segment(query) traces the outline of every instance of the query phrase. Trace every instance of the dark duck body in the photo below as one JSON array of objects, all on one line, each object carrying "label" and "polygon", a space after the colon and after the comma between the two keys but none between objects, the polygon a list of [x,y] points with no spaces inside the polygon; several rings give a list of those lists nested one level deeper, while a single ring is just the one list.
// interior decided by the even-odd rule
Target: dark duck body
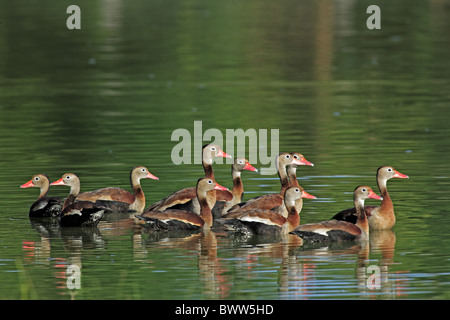
[{"label": "dark duck body", "polygon": [[209,230],[211,227],[213,222],[213,218],[210,205],[207,198],[210,196],[208,193],[213,190],[226,190],[228,189],[219,185],[212,179],[206,178],[202,178],[198,180],[196,188],[196,196],[200,205],[200,213],[199,215],[190,211],[170,208],[163,211],[147,211],[140,215],[136,215],[136,223],[141,224],[155,231],[193,230]]},{"label": "dark duck body", "polygon": [[[164,211],[167,209],[178,209],[193,212],[200,215],[200,205],[196,196],[196,187],[189,187],[174,192],[166,197],[155,203],[145,210],[145,212],[156,211]],[[202,147],[202,165],[206,176],[203,177],[215,180],[212,164],[214,158],[217,157],[231,158],[231,156],[227,154],[218,146],[214,144],[209,144]],[[226,190],[213,190],[209,191],[210,196],[208,198],[209,206],[213,208],[215,204],[216,200],[229,201],[234,197],[228,189]]]},{"label": "dark duck body", "polygon": [[[409,177],[399,172],[390,166],[383,166],[377,169],[377,184],[380,191],[380,194],[383,199],[380,206],[369,205],[364,206],[364,211],[367,217],[370,229],[374,230],[376,229],[380,230],[391,229],[395,224],[396,220],[393,203],[387,189],[387,181],[393,178],[400,178],[404,179]],[[337,213],[332,219],[354,223],[357,221],[356,207],[343,210]]]},{"label": "dark duck body", "polygon": [[130,182],[133,193],[117,187],[109,187],[81,193],[77,196],[76,201],[87,201],[94,202],[108,209],[108,211],[117,212],[133,212],[142,213],[145,208],[146,201],[144,193],[141,186],[141,179],[148,179],[159,180],[157,177],[150,173],[146,167],[142,166],[135,166],[130,173]]},{"label": "dark duck body", "polygon": [[269,209],[252,209],[245,211],[230,212],[216,222],[224,225],[226,229],[235,231],[247,235],[263,235],[286,234],[295,229],[300,224],[300,217],[295,205],[296,201],[302,198],[308,198],[313,199],[317,198],[304,191],[302,187],[289,187],[284,193],[284,202],[288,215],[286,218],[274,211]]},{"label": "dark duck body", "polygon": [[364,200],[368,198],[382,200],[380,196],[376,195],[370,187],[366,186],[358,186],[354,191],[354,202],[357,213],[357,220],[355,224],[345,221],[334,221],[330,220],[317,223],[310,223],[301,225],[291,232],[290,233],[298,236],[307,242],[335,242],[344,241],[367,240],[369,236],[369,225],[364,210]]},{"label": "dark duck body", "polygon": [[62,176],[62,178],[50,184],[53,185],[64,185],[70,187],[70,193],[64,202],[62,211],[59,217],[59,224],[63,227],[92,227],[98,224],[107,209],[104,207],[89,201],[75,201],[80,191],[80,179],[73,173],[67,173]]},{"label": "dark duck body", "polygon": [[29,212],[29,217],[58,217],[62,210],[62,202],[60,198],[54,197],[48,197],[47,195],[49,190],[50,182],[48,176],[44,174],[37,174],[32,177],[32,179],[26,183],[21,185],[20,188],[24,188],[35,187],[40,188],[40,193],[37,199],[31,206]]}]

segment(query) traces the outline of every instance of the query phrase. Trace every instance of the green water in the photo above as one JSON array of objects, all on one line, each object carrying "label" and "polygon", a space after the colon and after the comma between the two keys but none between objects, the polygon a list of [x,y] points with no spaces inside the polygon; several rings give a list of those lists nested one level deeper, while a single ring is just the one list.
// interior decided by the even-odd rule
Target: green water
[{"label": "green water", "polygon": [[[81,30],[66,29],[68,1],[16,1],[0,2],[0,299],[410,299],[450,299],[449,185],[450,85],[449,1],[210,1],[76,1],[81,9]],[[44,221],[30,221],[27,214],[39,191],[18,188],[35,174],[44,172],[54,181],[66,172],[75,172],[81,178],[83,192],[111,185],[129,189],[128,176],[131,167],[144,164],[160,181],[146,180],[142,182],[148,205],[179,188],[193,186],[204,170],[197,164],[174,165],[170,155],[177,142],[170,139],[173,131],[182,127],[194,134],[194,121],[202,121],[202,130],[217,129],[225,135],[227,129],[279,129],[279,151],[300,151],[316,166],[299,168],[300,184],[318,200],[306,200],[301,215],[302,223],[321,221],[352,205],[352,191],[358,184],[367,184],[376,189],[375,172],[380,165],[391,165],[411,178],[389,180],[388,187],[396,209],[397,223],[392,232],[373,233],[370,245],[302,246],[293,238],[283,240],[260,238],[239,241],[221,233],[151,236],[127,218],[113,217],[101,221],[98,228],[86,230],[62,230]],[[278,176],[244,172],[245,199],[279,190]],[[368,30],[366,8],[373,3],[381,6],[381,30]],[[231,188],[230,164],[216,163],[214,167],[217,182]],[[369,266],[380,267],[381,289],[368,288]],[[69,266],[80,267],[79,288],[71,289]],[[50,195],[66,197],[69,188],[53,187]],[[261,169],[268,166],[257,161],[252,164]],[[257,148],[269,148],[276,140]]]}]

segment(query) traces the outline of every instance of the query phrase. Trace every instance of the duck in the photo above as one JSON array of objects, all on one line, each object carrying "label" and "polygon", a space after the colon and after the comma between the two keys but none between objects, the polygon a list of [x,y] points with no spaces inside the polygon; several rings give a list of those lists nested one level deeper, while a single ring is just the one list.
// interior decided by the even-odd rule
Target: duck
[{"label": "duck", "polygon": [[117,187],[109,187],[81,193],[77,196],[76,201],[86,201],[95,202],[105,207],[110,211],[115,212],[134,212],[141,213],[144,211],[146,203],[145,195],[142,189],[140,181],[142,179],[148,179],[159,180],[159,178],[149,172],[149,170],[144,166],[135,166],[130,173],[130,182],[133,193]]},{"label": "duck", "polygon": [[59,223],[61,227],[94,227],[98,224],[107,209],[104,207],[89,201],[75,201],[80,191],[80,180],[76,174],[72,173],[65,173],[60,179],[51,183],[50,185],[64,185],[70,187],[70,191],[69,196],[65,199],[59,219]]},{"label": "duck", "polygon": [[[195,213],[199,215],[200,213],[200,205],[196,196],[196,187],[189,187],[177,191],[160,200],[160,201],[154,203],[145,210],[145,212],[156,211],[163,211],[169,208],[176,209],[187,210]],[[204,169],[205,177],[215,181],[214,172],[212,166],[213,158],[217,157],[230,158],[232,156],[226,153],[216,144],[207,144],[202,147],[202,165]],[[213,208],[216,200],[227,201],[232,200],[233,196],[229,190],[218,190],[210,191],[210,193],[215,193],[215,195],[208,198],[210,207]],[[214,203],[210,202],[214,200]]]},{"label": "duck", "polygon": [[290,185],[289,178],[288,179],[286,168],[290,165],[310,165],[310,162],[303,158],[303,160],[294,158],[290,153],[280,153],[276,159],[276,163],[278,175],[280,179],[281,187],[280,193],[272,193],[263,195],[235,205],[228,210],[228,212],[245,211],[252,209],[269,209],[274,210],[278,213],[287,219],[288,213],[283,203],[283,195],[285,191]]},{"label": "duck", "polygon": [[232,175],[233,186],[231,190],[231,193],[233,197],[231,200],[227,201],[220,200],[216,202],[212,210],[212,212],[214,219],[220,218],[223,215],[234,205],[241,202],[244,189],[241,177],[241,172],[245,170],[256,172],[259,172],[255,167],[251,165],[247,159],[243,158],[235,158],[233,163],[231,167]]},{"label": "duck", "polygon": [[[377,183],[381,196],[383,199],[380,206],[365,206],[364,211],[368,219],[370,229],[381,230],[392,229],[396,223],[396,219],[394,211],[393,203],[387,189],[387,181],[393,178],[397,178],[406,179],[410,177],[397,171],[391,166],[382,166],[377,169]],[[334,215],[331,219],[342,221],[347,221],[352,223],[356,223],[357,217],[355,207],[343,210]]]},{"label": "duck", "polygon": [[289,215],[286,218],[272,210],[268,209],[252,209],[244,211],[237,211],[228,213],[220,219],[216,221],[226,227],[224,229],[236,231],[245,235],[264,235],[287,234],[300,225],[300,212],[296,209],[295,202],[299,199],[303,198],[316,199],[316,197],[308,193],[301,187],[288,187],[283,195],[284,199],[284,204]]},{"label": "duck", "polygon": [[289,233],[295,235],[307,242],[338,242],[347,241],[368,240],[369,234],[369,227],[367,219],[364,213],[364,200],[369,198],[373,199],[382,200],[382,197],[378,196],[369,186],[363,185],[356,187],[353,193],[354,203],[357,214],[357,220],[355,224],[345,221],[329,220],[316,223],[302,224]]},{"label": "duck", "polygon": [[213,223],[213,218],[210,206],[207,197],[212,196],[207,192],[214,190],[227,190],[229,189],[216,183],[213,179],[207,178],[201,178],[197,181],[196,188],[196,196],[200,205],[200,213],[199,215],[190,211],[177,209],[167,209],[164,211],[147,211],[140,215],[135,215],[137,224],[143,225],[148,228],[154,231],[158,231],[201,230],[210,230]]},{"label": "duck", "polygon": [[24,188],[35,187],[40,188],[40,192],[38,197],[36,201],[32,204],[29,210],[29,217],[58,217],[62,210],[62,202],[60,198],[54,197],[47,197],[48,192],[50,184],[49,177],[45,174],[36,174],[27,182],[21,185],[20,188]]}]

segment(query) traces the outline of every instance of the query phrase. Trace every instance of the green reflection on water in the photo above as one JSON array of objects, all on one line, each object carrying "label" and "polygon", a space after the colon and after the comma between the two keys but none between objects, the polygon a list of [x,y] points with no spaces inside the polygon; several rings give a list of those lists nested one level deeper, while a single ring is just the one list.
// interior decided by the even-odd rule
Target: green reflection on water
[{"label": "green reflection on water", "polygon": [[[368,298],[448,298],[447,192],[448,186],[449,88],[448,2],[444,1],[375,1],[382,9],[382,30],[374,31],[365,29],[367,1],[283,1],[275,3],[267,1],[167,1],[82,1],[82,30],[70,31],[65,28],[66,10],[71,1],[7,2],[0,4],[0,190],[0,247],[1,299],[50,299],[63,298],[151,299]],[[299,169],[300,185],[320,199],[304,203],[302,223],[324,220],[351,203],[351,192],[357,184],[375,185],[375,168],[388,163],[411,177],[408,181],[391,181],[389,185],[397,216],[395,247],[385,248],[391,258],[382,257],[385,251],[374,248],[367,263],[388,264],[389,285],[385,292],[367,293],[358,286],[357,256],[368,259],[363,250],[336,249],[322,260],[315,251],[292,244],[272,243],[262,254],[259,250],[268,239],[247,243],[233,242],[221,235],[201,251],[202,236],[161,242],[141,234],[129,221],[103,222],[96,234],[44,234],[27,220],[27,210],[37,195],[37,190],[19,190],[19,185],[29,180],[34,173],[45,172],[54,180],[67,171],[75,171],[81,178],[83,191],[114,185],[129,189],[128,172],[136,165],[145,165],[161,180],[142,182],[148,205],[180,187],[190,187],[203,172],[201,166],[193,164],[174,166],[169,155],[176,142],[169,140],[174,129],[185,128],[192,132],[194,121],[202,121],[204,129],[280,129],[280,151],[301,151],[316,167]],[[243,174],[247,198],[279,189],[277,177]],[[65,286],[63,273],[68,265],[82,261],[82,290],[70,292]],[[231,188],[229,165],[215,164],[217,182]],[[69,190],[53,188],[51,195],[65,196]]]}]

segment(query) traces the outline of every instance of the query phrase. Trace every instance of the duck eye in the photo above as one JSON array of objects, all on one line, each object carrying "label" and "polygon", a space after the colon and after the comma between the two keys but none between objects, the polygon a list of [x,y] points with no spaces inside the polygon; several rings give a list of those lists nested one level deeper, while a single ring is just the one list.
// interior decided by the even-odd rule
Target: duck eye
[{"label": "duck eye", "polygon": [[392,168],[388,168],[387,170],[388,172],[392,172]]},{"label": "duck eye", "polygon": [[217,148],[213,146],[209,149],[212,151],[215,151],[216,149]]},{"label": "duck eye", "polygon": [[367,192],[367,189],[365,188],[362,189],[363,192]]},{"label": "duck eye", "polygon": [[300,191],[297,187],[295,190],[295,192],[299,192]]},{"label": "duck eye", "polygon": [[208,180],[208,184],[212,184],[214,182],[212,180]]},{"label": "duck eye", "polygon": [[293,155],[294,158],[297,159],[298,159],[298,156],[297,155]]},{"label": "duck eye", "polygon": [[66,179],[68,180],[72,177],[69,175],[65,177],[67,178]]},{"label": "duck eye", "polygon": [[144,168],[141,169],[142,172],[146,172],[146,169]]},{"label": "duck eye", "polygon": [[35,177],[34,179],[35,181],[39,181],[41,179],[39,177]]},{"label": "duck eye", "polygon": [[239,159],[238,164],[243,164],[244,163],[241,159],[240,161]]},{"label": "duck eye", "polygon": [[285,155],[285,158],[288,159],[290,158],[290,155]]}]

